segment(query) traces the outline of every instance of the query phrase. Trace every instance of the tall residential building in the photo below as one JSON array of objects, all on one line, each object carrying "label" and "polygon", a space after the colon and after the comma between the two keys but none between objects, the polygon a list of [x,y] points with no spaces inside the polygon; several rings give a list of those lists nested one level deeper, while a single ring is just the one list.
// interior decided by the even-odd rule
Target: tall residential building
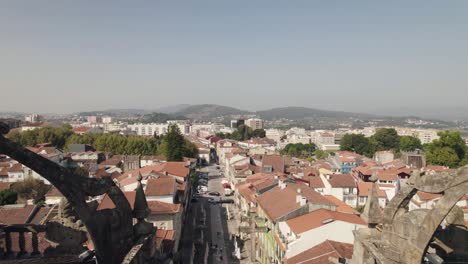
[{"label": "tall residential building", "polygon": [[254,130],[259,129],[263,129],[263,120],[261,119],[256,118],[253,118],[245,120],[245,125],[253,129]]}]

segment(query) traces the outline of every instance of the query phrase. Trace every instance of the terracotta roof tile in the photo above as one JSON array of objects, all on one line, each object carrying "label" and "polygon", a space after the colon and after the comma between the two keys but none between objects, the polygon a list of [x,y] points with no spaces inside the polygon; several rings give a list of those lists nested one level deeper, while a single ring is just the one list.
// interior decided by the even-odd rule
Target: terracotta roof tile
[{"label": "terracotta roof tile", "polygon": [[0,224],[26,224],[29,218],[35,207],[34,205],[16,205],[12,206],[4,206],[0,207]]},{"label": "terracotta roof tile", "polygon": [[[108,209],[112,209],[116,208],[115,204],[107,194],[105,194],[100,202],[98,208],[95,210],[98,211]],[[136,192],[134,191],[130,191],[128,192],[124,192],[124,194],[128,201],[132,210],[133,210],[135,201]]]},{"label": "terracotta roof tile", "polygon": [[64,197],[62,193],[54,186],[52,186],[46,194],[45,196],[48,197]]},{"label": "terracotta roof tile", "polygon": [[146,184],[146,188],[145,193],[146,196],[159,196],[174,195],[176,191],[176,181],[174,178],[170,177],[164,177],[166,178],[149,179]]},{"label": "terracotta roof tile", "polygon": [[165,253],[169,253],[172,252],[174,245],[174,230],[170,230],[158,229],[157,230],[155,234],[155,245],[156,249],[161,251]]},{"label": "terracotta roof tile", "polygon": [[[370,189],[372,185],[372,182],[359,182],[357,183],[358,191],[358,196],[363,197],[368,197]],[[387,198],[385,191],[379,188],[377,191],[379,198]]]},{"label": "terracotta roof tile", "polygon": [[181,209],[181,208],[180,204],[176,204],[168,203],[157,201],[148,201],[148,206],[151,212],[151,214],[159,214],[157,215],[166,214],[174,214],[178,213]]},{"label": "terracotta roof tile", "polygon": [[436,194],[424,192],[419,191],[415,194],[419,197],[420,200],[424,201],[428,201],[436,199],[442,197],[442,194]]},{"label": "terracotta roof tile", "polygon": [[285,167],[284,160],[282,156],[280,155],[264,155],[262,161],[262,165],[263,167],[267,166],[271,166],[273,168],[273,172],[275,172],[284,173]]},{"label": "terracotta roof tile", "polygon": [[0,192],[4,190],[9,189],[11,185],[11,183],[7,182],[0,182]]},{"label": "terracotta roof tile", "polygon": [[325,209],[318,209],[307,214],[294,218],[290,219],[286,221],[291,230],[297,235],[302,233],[319,227],[328,224],[322,222],[328,220],[329,220],[346,222],[359,225],[367,225],[359,216],[353,214],[337,212],[338,211],[332,211]]},{"label": "terracotta roof tile", "polygon": [[15,164],[7,170],[10,172],[23,172],[23,168],[22,164],[18,163]]},{"label": "terracotta roof tile", "polygon": [[356,187],[356,184],[353,177],[351,175],[345,174],[332,174],[334,175],[330,175],[330,179],[328,180],[330,184],[333,188],[343,188]]},{"label": "terracotta roof tile", "polygon": [[297,190],[300,189],[302,193],[300,194],[306,198],[307,202],[312,204],[327,205],[334,205],[333,203],[306,185],[301,183],[287,183],[286,187],[282,189],[278,186],[268,191],[257,197],[257,201],[262,210],[266,213],[270,220],[275,221],[279,218],[302,207],[296,201]]},{"label": "terracotta roof tile", "polygon": [[322,243],[315,246],[293,257],[285,260],[285,264],[330,264],[329,257],[340,258],[344,258],[351,259],[353,252],[353,244],[344,243],[328,240],[327,240]]}]

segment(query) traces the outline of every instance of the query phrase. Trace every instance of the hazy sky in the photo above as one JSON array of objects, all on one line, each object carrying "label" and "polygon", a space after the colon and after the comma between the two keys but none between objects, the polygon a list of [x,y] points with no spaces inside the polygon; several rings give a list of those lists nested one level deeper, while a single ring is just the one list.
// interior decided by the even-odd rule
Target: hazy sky
[{"label": "hazy sky", "polygon": [[252,110],[292,105],[351,111],[380,112],[430,107],[466,107],[468,95],[468,1],[330,1],[253,1],[249,0],[177,1],[29,1],[11,0],[0,2],[0,111],[68,112],[114,108],[143,108],[150,109],[173,104],[217,103]]}]

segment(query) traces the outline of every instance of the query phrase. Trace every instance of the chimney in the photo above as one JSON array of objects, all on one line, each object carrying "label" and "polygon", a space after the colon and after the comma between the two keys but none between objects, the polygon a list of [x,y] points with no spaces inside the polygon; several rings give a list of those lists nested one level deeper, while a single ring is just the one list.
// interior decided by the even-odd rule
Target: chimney
[{"label": "chimney", "polygon": [[296,199],[296,203],[299,203],[300,204],[303,197],[302,196],[302,192],[300,188],[297,188]]},{"label": "chimney", "polygon": [[307,199],[305,197],[301,197],[301,199],[299,203],[300,206],[305,206],[307,202]]},{"label": "chimney", "polygon": [[285,184],[283,180],[279,180],[278,183],[279,188],[282,190],[284,190],[286,186],[286,182]]}]

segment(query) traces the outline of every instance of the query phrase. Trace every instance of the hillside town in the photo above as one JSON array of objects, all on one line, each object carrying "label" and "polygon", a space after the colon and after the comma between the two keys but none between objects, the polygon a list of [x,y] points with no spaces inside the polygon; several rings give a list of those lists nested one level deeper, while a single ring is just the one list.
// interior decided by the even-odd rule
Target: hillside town
[{"label": "hillside town", "polygon": [[[6,136],[21,143],[29,151],[72,171],[78,177],[101,179],[110,178],[123,192],[131,207],[136,206],[137,189],[142,186],[149,210],[146,220],[155,227],[154,245],[157,263],[329,263],[330,259],[346,264],[353,256],[354,231],[368,226],[369,212],[364,210],[373,192],[377,195],[378,207],[383,210],[415,173],[434,174],[455,172],[456,166],[432,161],[429,147],[444,141],[450,132],[399,127],[391,128],[368,127],[361,129],[318,130],[265,128],[263,120],[256,118],[231,120],[230,126],[213,123],[192,123],[186,120],[176,120],[163,123],[114,124],[111,117],[89,116],[85,122],[68,124],[57,129],[68,135],[60,145],[54,136],[43,135],[52,125],[38,115],[26,115],[23,122],[9,122],[14,129]],[[53,242],[41,233],[9,232],[7,227],[17,225],[46,225],[61,214],[64,196],[58,189],[36,172],[6,155],[0,155],[0,232],[0,258],[46,256]],[[130,140],[120,153],[99,149],[98,140],[85,142],[90,135],[112,135],[124,138],[133,137],[152,140],[168,140],[175,132],[197,149],[175,158],[163,152],[136,153],[130,150]],[[417,192],[408,205],[408,210],[431,209],[443,195]],[[361,151],[357,145],[349,147],[346,141],[353,136],[377,140],[379,148],[375,152]],[[117,207],[107,194],[90,198],[88,202],[96,203],[96,212]],[[464,212],[464,224],[468,226],[468,196],[466,195],[456,203]],[[84,251],[93,249],[93,242],[85,238],[81,246]],[[408,147],[402,143],[405,136],[418,143]],[[459,136],[466,160],[467,141]],[[38,133],[32,142],[25,139],[27,134]],[[399,143],[388,141],[392,132]],[[75,136],[83,140],[66,142]],[[163,142],[152,147],[163,149]],[[459,165],[463,165],[464,160],[461,156]]]}]

